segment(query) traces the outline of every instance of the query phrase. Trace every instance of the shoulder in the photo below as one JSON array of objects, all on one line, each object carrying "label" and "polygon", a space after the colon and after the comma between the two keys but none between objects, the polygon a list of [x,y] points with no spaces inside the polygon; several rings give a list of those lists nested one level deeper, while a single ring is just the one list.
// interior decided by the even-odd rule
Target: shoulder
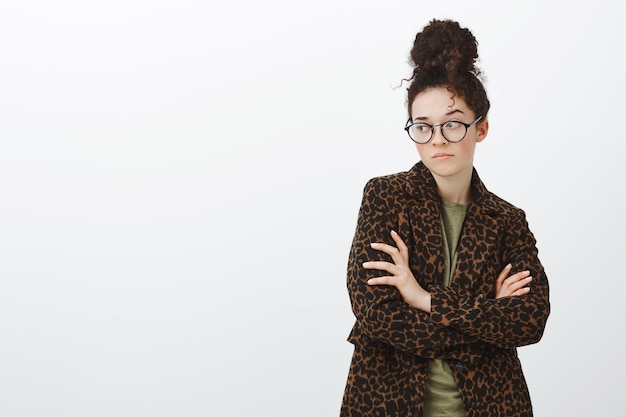
[{"label": "shoulder", "polygon": [[415,186],[415,179],[412,170],[371,178],[366,184],[364,190],[364,200],[377,203],[379,205],[384,204],[388,206],[394,204],[405,205],[413,193]]},{"label": "shoulder", "polygon": [[399,172],[397,173],[370,178],[366,183],[363,192],[361,205],[366,211],[370,210],[383,212],[390,211],[399,204],[402,205],[405,200],[403,197],[405,194],[406,172]]},{"label": "shoulder", "polygon": [[365,187],[365,191],[376,192],[380,193],[383,192],[387,192],[391,191],[396,192],[404,188],[407,180],[407,172],[400,172],[396,173],[372,178],[366,183]]},{"label": "shoulder", "polygon": [[483,206],[490,211],[492,211],[497,217],[510,222],[517,222],[525,220],[525,214],[524,210],[511,203],[508,201],[489,191],[485,191],[483,202]]},{"label": "shoulder", "polygon": [[420,194],[424,187],[428,187],[432,188],[432,177],[427,171],[423,163],[419,162],[409,170],[373,178],[368,181],[365,187],[365,193],[372,192],[381,194],[392,193],[396,196],[404,196],[408,194]]},{"label": "shoulder", "polygon": [[482,208],[493,216],[508,218],[514,218],[525,217],[525,211],[487,189],[476,170],[474,168],[472,179],[473,199],[475,199]]}]

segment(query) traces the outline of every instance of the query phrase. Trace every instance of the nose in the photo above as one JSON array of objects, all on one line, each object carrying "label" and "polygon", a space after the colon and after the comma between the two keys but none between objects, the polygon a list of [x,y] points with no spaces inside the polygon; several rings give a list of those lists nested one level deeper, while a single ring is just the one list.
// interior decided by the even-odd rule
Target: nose
[{"label": "nose", "polygon": [[447,144],[447,140],[444,137],[440,126],[434,127],[431,143],[435,145],[440,145]]}]

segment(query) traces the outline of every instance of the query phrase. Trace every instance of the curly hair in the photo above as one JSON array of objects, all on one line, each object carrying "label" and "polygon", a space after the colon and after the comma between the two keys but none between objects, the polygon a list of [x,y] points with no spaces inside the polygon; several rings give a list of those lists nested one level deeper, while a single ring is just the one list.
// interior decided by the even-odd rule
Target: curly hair
[{"label": "curly hair", "polygon": [[423,91],[433,88],[445,87],[456,96],[463,98],[468,106],[477,116],[482,115],[486,119],[490,104],[482,80],[484,75],[475,64],[478,58],[477,47],[478,43],[472,33],[466,28],[462,28],[459,23],[451,20],[440,20],[434,19],[416,35],[410,55],[414,68],[412,76],[407,80],[411,83],[408,89],[407,100],[408,113],[411,117],[411,105],[416,96]]}]

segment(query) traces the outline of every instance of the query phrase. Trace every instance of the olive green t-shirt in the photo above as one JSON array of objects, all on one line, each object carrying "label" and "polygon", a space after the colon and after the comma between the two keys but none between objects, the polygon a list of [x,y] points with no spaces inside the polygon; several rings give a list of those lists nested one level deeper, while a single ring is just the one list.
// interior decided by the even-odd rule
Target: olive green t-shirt
[{"label": "olive green t-shirt", "polygon": [[[424,417],[465,417],[463,403],[451,370],[447,362],[442,359],[431,359],[429,363],[429,372],[426,386],[424,412]],[[445,262],[443,285],[449,286],[456,267],[458,242],[467,210],[467,205],[460,204],[442,200],[442,222]]]}]

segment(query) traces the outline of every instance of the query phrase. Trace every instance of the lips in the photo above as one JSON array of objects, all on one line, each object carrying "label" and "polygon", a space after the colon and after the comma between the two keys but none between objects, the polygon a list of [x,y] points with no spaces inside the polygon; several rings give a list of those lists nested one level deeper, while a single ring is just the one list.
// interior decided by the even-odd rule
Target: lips
[{"label": "lips", "polygon": [[445,159],[452,156],[451,154],[443,153],[438,153],[433,156],[433,159]]}]

